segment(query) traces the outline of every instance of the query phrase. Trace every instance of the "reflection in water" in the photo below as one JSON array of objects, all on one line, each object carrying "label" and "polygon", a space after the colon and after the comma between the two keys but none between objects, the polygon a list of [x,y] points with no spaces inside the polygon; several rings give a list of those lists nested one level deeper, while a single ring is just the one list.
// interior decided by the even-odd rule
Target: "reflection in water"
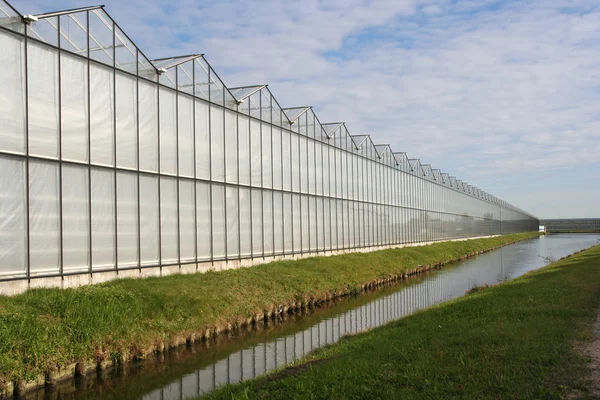
[{"label": "reflection in water", "polygon": [[[226,384],[238,382],[256,377],[283,366],[323,346],[337,342],[343,336],[379,326],[423,308],[463,295],[469,288],[486,283],[491,284],[510,279],[546,264],[551,261],[598,243],[600,235],[551,235],[519,243],[462,262],[454,266],[398,284],[380,291],[340,302],[320,311],[291,317],[292,321],[265,330],[261,333],[256,331],[237,338],[229,338],[211,348],[194,349],[185,357],[173,351],[167,358],[174,357],[161,364],[163,370],[134,371],[118,374],[108,386],[95,383],[80,385],[79,389],[58,388],[62,397],[127,398],[140,398],[151,400],[184,399],[210,392]],[[163,382],[158,378],[167,376],[170,382]]]}]

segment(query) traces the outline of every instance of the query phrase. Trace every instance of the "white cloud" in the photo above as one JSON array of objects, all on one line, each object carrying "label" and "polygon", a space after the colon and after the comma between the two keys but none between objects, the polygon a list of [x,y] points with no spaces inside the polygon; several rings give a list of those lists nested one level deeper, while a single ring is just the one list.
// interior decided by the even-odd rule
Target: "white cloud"
[{"label": "white cloud", "polygon": [[[352,134],[370,133],[376,143],[390,143],[395,151],[405,151],[457,176],[495,194],[500,190],[509,202],[513,197],[519,207],[537,212],[535,179],[544,178],[550,191],[568,180],[574,182],[573,194],[595,189],[596,183],[566,175],[551,181],[558,171],[572,171],[584,163],[587,169],[600,172],[600,8],[593,0],[534,0],[509,2],[421,0],[393,1],[301,1],[270,0],[254,2],[184,0],[177,2],[141,0],[106,0],[106,9],[151,58],[202,51],[228,86],[268,83],[282,106],[313,105],[322,122],[345,121]],[[12,2],[26,13],[49,8],[44,0],[21,0]],[[600,217],[600,210],[593,201],[582,201],[577,211]],[[83,0],[65,0],[56,8],[89,5]],[[556,189],[554,200],[567,195]],[[574,203],[556,200],[565,207]]]}]

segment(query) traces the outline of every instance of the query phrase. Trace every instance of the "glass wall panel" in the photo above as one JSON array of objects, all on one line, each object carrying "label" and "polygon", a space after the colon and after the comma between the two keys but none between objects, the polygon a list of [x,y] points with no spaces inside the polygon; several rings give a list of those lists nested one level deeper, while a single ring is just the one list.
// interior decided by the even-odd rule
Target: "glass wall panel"
[{"label": "glass wall panel", "polygon": [[160,178],[160,216],[161,222],[160,226],[161,230],[161,264],[169,263],[170,264],[178,262],[178,251],[179,247],[178,238],[178,198],[177,179],[164,176]]},{"label": "glass wall panel", "polygon": [[226,256],[226,231],[225,208],[225,193],[224,186],[213,184],[212,189],[212,216],[213,238],[213,258],[222,258]]},{"label": "glass wall panel", "polygon": [[118,244],[117,259],[119,268],[130,267],[138,266],[138,195],[137,191],[138,187],[138,179],[137,174],[128,172],[119,172],[117,174],[117,238]]},{"label": "glass wall panel", "polygon": [[140,80],[139,85],[139,137],[140,135],[139,145],[140,169],[145,171],[158,172],[158,147],[159,143],[158,136],[158,90],[156,84],[147,83]]},{"label": "glass wall panel", "polygon": [[272,154],[273,176],[273,188],[278,189],[282,188],[283,173],[282,168],[282,152],[281,133],[281,129],[273,126],[272,131]]},{"label": "glass wall panel", "polygon": [[240,233],[240,256],[250,256],[252,253],[252,213],[250,195],[250,189],[246,188],[240,187],[239,191]]},{"label": "glass wall panel", "polygon": [[195,124],[196,158],[196,177],[203,179],[210,179],[210,144],[209,105],[203,101],[195,100]]},{"label": "glass wall panel", "polygon": [[263,252],[263,221],[262,194],[261,190],[257,189],[252,189],[251,195],[252,197],[251,202],[252,200],[252,252],[254,256],[262,256]]},{"label": "glass wall panel", "polygon": [[292,181],[291,148],[291,137],[289,131],[283,129],[281,130],[282,134],[282,174],[283,190],[291,190],[292,185]]},{"label": "glass wall panel", "polygon": [[89,270],[90,243],[89,194],[88,167],[79,166],[71,166],[63,163],[62,170],[62,191],[63,213],[62,221],[63,237],[63,270],[66,272],[81,271],[85,271]]},{"label": "glass wall panel", "polygon": [[263,123],[262,126],[262,187],[271,188],[273,187],[273,167],[272,169],[273,156],[271,150],[272,143],[271,126],[267,124]]},{"label": "glass wall panel", "polygon": [[25,76],[24,40],[14,35],[0,31],[0,64],[3,70],[0,76],[0,86],[2,90],[0,93],[0,124],[3,128],[3,133],[0,137],[0,150],[15,152],[22,154],[25,153]]},{"label": "glass wall panel", "polygon": [[90,104],[91,102],[90,117],[91,149],[91,159],[92,163],[97,164],[114,166],[114,132],[115,107],[114,96],[114,82],[113,71],[107,68],[91,64],[90,67]]},{"label": "glass wall panel", "polygon": [[29,154],[34,155],[58,158],[59,152],[59,116],[58,51],[29,40],[27,47],[28,91],[27,90],[29,117]]},{"label": "glass wall panel", "polygon": [[292,223],[293,231],[293,248],[294,252],[300,252],[302,249],[302,231],[301,208],[301,204],[300,195],[296,194],[292,194],[292,213],[293,219]]},{"label": "glass wall panel", "polygon": [[173,175],[177,174],[177,117],[176,92],[161,87],[159,91],[160,127],[160,172]]},{"label": "glass wall panel", "polygon": [[273,205],[274,227],[274,250],[275,254],[283,252],[284,244],[284,226],[283,203],[283,197],[282,192],[274,191],[273,194]]},{"label": "glass wall panel", "polygon": [[239,156],[239,184],[249,185],[251,180],[250,177],[251,170],[250,163],[250,124],[249,119],[246,115],[238,114],[238,120]]},{"label": "glass wall panel", "polygon": [[61,53],[61,129],[62,151],[62,159],[69,160],[87,162],[89,148],[88,139],[89,135],[88,118],[88,91],[87,62],[80,58]]},{"label": "glass wall panel", "polygon": [[225,177],[225,161],[224,112],[223,108],[211,105],[210,110],[210,121],[211,143],[211,157],[212,179],[218,181],[224,181]]},{"label": "glass wall panel", "polygon": [[283,193],[283,220],[284,242],[284,251],[287,253],[291,253],[293,250],[293,204],[292,195],[289,193]]},{"label": "glass wall panel", "polygon": [[237,114],[229,110],[225,110],[225,133],[226,167],[226,180],[231,183],[238,183],[238,137]]},{"label": "glass wall panel", "polygon": [[191,97],[179,94],[178,97],[178,162],[179,176],[194,177],[194,112],[193,108],[194,104]]},{"label": "glass wall panel", "polygon": [[262,194],[263,201],[262,205],[263,217],[263,225],[264,229],[263,236],[264,249],[265,255],[269,255],[273,253],[273,243],[274,239],[273,235],[274,231],[273,210],[273,204],[272,191],[263,191]]},{"label": "glass wall panel", "polygon": [[194,197],[195,185],[192,180],[182,179],[179,182],[179,226],[180,248],[180,257],[181,263],[194,261],[196,258],[196,230],[195,201]]},{"label": "glass wall panel", "polygon": [[251,184],[254,186],[261,186],[262,174],[261,169],[262,165],[261,146],[261,126],[259,122],[254,119],[250,119],[250,153],[251,161],[250,159],[251,175]]},{"label": "glass wall panel", "polygon": [[311,239],[309,228],[310,222],[309,203],[309,199],[307,195],[302,195],[300,199],[300,208],[301,212],[300,216],[301,222],[301,247],[300,247],[302,251],[308,251],[312,237]]},{"label": "glass wall panel", "polygon": [[30,269],[32,273],[58,273],[61,262],[61,252],[59,196],[59,173],[58,164],[53,163],[30,161],[29,188],[30,199],[29,206],[30,254]]},{"label": "glass wall panel", "polygon": [[91,172],[91,215],[92,237],[92,266],[94,270],[113,269],[115,266],[115,234],[116,230],[115,221],[115,175],[114,171],[103,169],[93,168]]},{"label": "glass wall panel", "polygon": [[160,230],[159,209],[159,186],[158,177],[150,175],[141,174],[139,179],[140,191],[140,223],[141,265],[159,265],[159,234]]},{"label": "glass wall panel", "polygon": [[235,258],[239,256],[239,233],[240,227],[238,222],[239,220],[238,188],[234,186],[227,186],[226,189],[227,224],[227,256],[230,258]]},{"label": "glass wall panel", "polygon": [[210,184],[203,182],[196,182],[196,203],[197,225],[197,238],[198,260],[206,260],[211,258],[212,254],[212,240],[211,209]]},{"label": "glass wall panel", "polygon": [[20,275],[26,273],[27,263],[27,222],[26,218],[27,210],[25,161],[21,159],[0,156],[0,186],[3,190],[0,194],[0,277]]},{"label": "glass wall panel", "polygon": [[137,155],[138,151],[137,134],[137,82],[136,78],[121,73],[117,73],[116,78],[116,110],[117,132],[116,141],[117,159],[117,166],[125,168],[137,169]]}]

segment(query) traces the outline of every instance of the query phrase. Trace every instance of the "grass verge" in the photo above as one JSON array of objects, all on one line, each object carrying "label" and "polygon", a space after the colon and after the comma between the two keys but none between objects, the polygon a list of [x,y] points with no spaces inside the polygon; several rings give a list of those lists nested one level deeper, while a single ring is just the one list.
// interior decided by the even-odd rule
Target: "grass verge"
[{"label": "grass verge", "polygon": [[243,323],[253,316],[262,315],[280,305],[298,304],[339,294],[358,293],[365,284],[413,270],[417,267],[448,262],[464,256],[536,236],[538,232],[464,241],[438,243],[426,246],[384,250],[370,253],[354,253],[337,256],[308,258],[294,261],[281,261],[244,269],[189,275],[176,275],[158,278],[116,280],[102,284],[71,289],[35,289],[14,297],[0,296],[0,387],[11,381],[31,381],[39,378],[41,374],[81,362],[93,365],[107,361],[127,361],[136,357],[142,357],[166,346],[184,344],[187,338],[199,338],[207,333],[222,330],[230,324]]},{"label": "grass verge", "polygon": [[329,399],[390,398],[448,399],[455,398],[482,399],[560,399],[574,392],[589,394],[584,380],[587,374],[583,357],[577,354],[573,343],[593,338],[593,326],[600,303],[600,246],[596,246],[506,283],[474,291],[470,294],[365,333],[345,338],[336,344],[319,350],[288,371],[221,389],[207,397],[215,399],[279,398],[292,399],[325,398]]}]

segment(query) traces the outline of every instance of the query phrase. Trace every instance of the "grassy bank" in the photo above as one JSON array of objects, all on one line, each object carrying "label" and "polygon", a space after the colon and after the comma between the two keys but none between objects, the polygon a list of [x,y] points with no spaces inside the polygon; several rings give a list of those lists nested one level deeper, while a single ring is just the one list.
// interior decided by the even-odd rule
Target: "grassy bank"
[{"label": "grassy bank", "polygon": [[177,345],[211,332],[222,330],[232,323],[244,323],[254,316],[262,316],[278,305],[298,304],[339,294],[356,293],[367,283],[412,271],[418,266],[433,265],[538,235],[531,233],[467,241],[439,243],[427,246],[385,250],[369,253],[357,253],[331,257],[319,257],[294,261],[282,261],[239,270],[143,279],[126,279],[74,289],[36,289],[14,297],[0,297],[0,384],[20,380],[34,380],[44,373],[58,368],[73,369],[73,362],[86,362],[89,367],[112,360],[129,360],[135,357],[141,357],[170,345]]},{"label": "grassy bank", "polygon": [[584,379],[586,374],[583,358],[577,354],[573,344],[593,337],[592,327],[600,305],[600,245],[592,248],[506,283],[472,292],[466,296],[420,312],[377,329],[341,340],[338,344],[320,350],[301,363],[268,377],[225,388],[211,395],[214,399],[249,398],[326,398],[330,399],[375,398],[395,398],[542,399],[558,399],[576,391],[586,394]]}]

